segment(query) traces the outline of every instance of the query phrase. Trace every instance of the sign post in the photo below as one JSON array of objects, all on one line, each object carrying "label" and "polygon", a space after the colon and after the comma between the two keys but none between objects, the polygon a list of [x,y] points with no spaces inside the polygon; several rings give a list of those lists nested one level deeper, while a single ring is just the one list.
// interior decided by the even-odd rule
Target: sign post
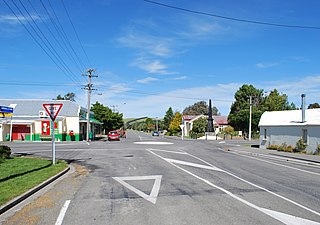
[{"label": "sign post", "polygon": [[64,104],[60,104],[50,103],[48,104],[43,104],[43,106],[49,116],[50,116],[51,120],[50,126],[51,126],[52,145],[52,163],[54,166],[56,162],[55,147],[55,137],[54,122],[61,109],[63,105]]}]

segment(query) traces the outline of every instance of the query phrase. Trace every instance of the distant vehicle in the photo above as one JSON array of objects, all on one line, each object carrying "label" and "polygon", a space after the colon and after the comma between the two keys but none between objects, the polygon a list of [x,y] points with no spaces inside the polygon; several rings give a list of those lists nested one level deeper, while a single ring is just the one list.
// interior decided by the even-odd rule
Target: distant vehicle
[{"label": "distant vehicle", "polygon": [[157,131],[153,131],[152,134],[152,136],[159,136],[159,132]]},{"label": "distant vehicle", "polygon": [[120,141],[120,136],[118,132],[116,131],[110,131],[108,134],[108,141],[116,140]]}]

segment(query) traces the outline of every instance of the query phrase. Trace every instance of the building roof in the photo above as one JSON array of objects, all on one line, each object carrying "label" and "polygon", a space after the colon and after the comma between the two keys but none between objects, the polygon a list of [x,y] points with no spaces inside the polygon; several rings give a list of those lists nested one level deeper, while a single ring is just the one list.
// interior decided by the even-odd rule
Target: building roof
[{"label": "building roof", "polygon": [[295,126],[316,125],[320,125],[320,109],[306,109],[305,112],[305,121],[306,122],[302,123],[302,110],[296,110],[278,111],[274,111],[270,112],[268,111],[263,113],[260,119],[259,126]]},{"label": "building roof", "polygon": [[[228,123],[227,116],[212,116],[213,120],[214,123],[219,126],[220,125],[228,125]],[[190,115],[185,115],[184,114],[183,119],[186,121],[191,123],[200,118],[203,117],[207,118],[209,116],[205,115],[200,115],[196,116]]]},{"label": "building roof", "polygon": [[79,116],[80,108],[80,106],[74,102],[73,102],[69,100],[51,100],[31,99],[0,99],[0,105],[3,106],[9,106],[14,108],[13,112],[14,116],[37,116],[39,115],[39,111],[45,111],[42,104],[49,103],[61,103],[64,105],[59,113],[59,116],[70,116],[72,117]]}]

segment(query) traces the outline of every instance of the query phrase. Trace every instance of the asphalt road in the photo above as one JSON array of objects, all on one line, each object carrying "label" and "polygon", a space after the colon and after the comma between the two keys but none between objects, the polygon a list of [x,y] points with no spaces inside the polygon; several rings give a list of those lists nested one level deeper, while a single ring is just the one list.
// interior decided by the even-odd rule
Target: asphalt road
[{"label": "asphalt road", "polygon": [[[153,137],[149,134],[139,132],[129,131],[126,138],[120,141],[110,142],[97,141],[89,144],[85,142],[75,143],[57,143],[57,158],[66,160],[73,164],[75,169],[65,177],[60,179],[32,198],[27,200],[21,205],[2,216],[1,223],[6,224],[65,224],[69,225],[90,224],[110,224],[114,225],[137,224],[170,224],[174,225],[187,224],[269,224],[320,224],[320,166],[307,163],[298,163],[243,154],[236,154],[226,150],[231,146],[238,145],[237,141],[209,141],[181,140],[176,138],[158,137]],[[51,143],[12,143],[12,149],[14,153],[28,154],[45,157],[51,157]]]}]

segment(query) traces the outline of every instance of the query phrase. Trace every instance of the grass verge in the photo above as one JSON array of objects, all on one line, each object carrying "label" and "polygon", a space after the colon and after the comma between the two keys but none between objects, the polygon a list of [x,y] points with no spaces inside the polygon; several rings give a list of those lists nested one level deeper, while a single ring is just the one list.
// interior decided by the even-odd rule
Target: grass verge
[{"label": "grass verge", "polygon": [[2,205],[27,191],[36,186],[65,169],[68,165],[64,162],[58,161],[55,165],[51,165],[51,160],[42,159],[38,158],[22,158],[15,157],[11,159],[7,159],[2,163],[0,163],[0,205]]}]

